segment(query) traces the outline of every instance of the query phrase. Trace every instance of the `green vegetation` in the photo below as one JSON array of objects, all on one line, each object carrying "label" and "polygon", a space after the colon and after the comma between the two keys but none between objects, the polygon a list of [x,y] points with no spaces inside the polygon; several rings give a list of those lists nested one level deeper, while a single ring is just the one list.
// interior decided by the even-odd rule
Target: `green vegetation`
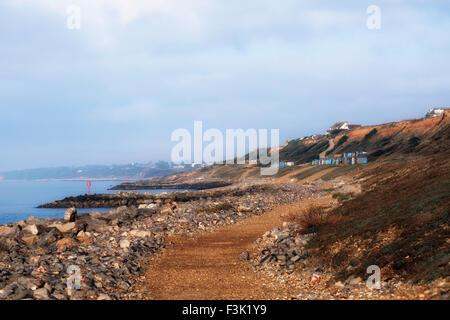
[{"label": "green vegetation", "polygon": [[324,138],[316,142],[310,143],[306,143],[300,140],[293,140],[289,141],[288,145],[283,148],[280,152],[280,161],[291,161],[297,164],[302,164],[311,162],[313,160],[318,158],[321,152],[325,151],[329,145],[328,139]]}]

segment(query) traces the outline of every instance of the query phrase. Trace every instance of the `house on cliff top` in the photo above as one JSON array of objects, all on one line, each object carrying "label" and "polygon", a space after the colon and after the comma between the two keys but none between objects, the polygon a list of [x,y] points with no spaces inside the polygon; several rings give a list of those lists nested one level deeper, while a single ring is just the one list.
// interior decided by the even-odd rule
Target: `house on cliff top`
[{"label": "house on cliff top", "polygon": [[428,118],[432,117],[441,116],[444,114],[445,110],[444,108],[432,108],[427,112],[426,117]]},{"label": "house on cliff top", "polygon": [[334,132],[344,130],[351,130],[362,126],[358,124],[351,124],[347,121],[343,121],[341,122],[337,122],[326,131],[326,133],[327,135]]}]

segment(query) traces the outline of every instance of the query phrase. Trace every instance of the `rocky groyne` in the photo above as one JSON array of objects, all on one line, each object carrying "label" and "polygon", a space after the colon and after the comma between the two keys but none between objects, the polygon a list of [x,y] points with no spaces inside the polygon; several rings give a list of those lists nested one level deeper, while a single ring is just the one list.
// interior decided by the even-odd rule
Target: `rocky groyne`
[{"label": "rocky groyne", "polygon": [[154,182],[142,181],[137,182],[123,183],[113,187],[109,190],[144,190],[167,189],[184,189],[203,190],[223,187],[228,186],[232,184],[231,182],[221,181],[208,181],[200,182],[170,183]]}]

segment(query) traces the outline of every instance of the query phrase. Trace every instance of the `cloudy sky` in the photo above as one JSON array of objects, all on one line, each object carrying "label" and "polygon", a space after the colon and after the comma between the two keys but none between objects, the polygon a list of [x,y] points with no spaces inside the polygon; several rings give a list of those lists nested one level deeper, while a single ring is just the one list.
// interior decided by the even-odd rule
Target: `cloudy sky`
[{"label": "cloudy sky", "polygon": [[[450,1],[406,0],[335,1],[330,0],[125,0],[0,0],[0,170],[70,165],[128,163],[170,158],[172,131],[178,128],[193,129],[193,120],[203,120],[204,128],[280,128],[281,141],[321,132],[338,120],[370,124],[420,117],[432,106],[448,106],[450,101],[450,5]],[[368,5],[378,5],[381,10],[381,30],[371,30],[366,27]],[[81,29],[68,29],[67,24],[71,4],[81,8]]]}]

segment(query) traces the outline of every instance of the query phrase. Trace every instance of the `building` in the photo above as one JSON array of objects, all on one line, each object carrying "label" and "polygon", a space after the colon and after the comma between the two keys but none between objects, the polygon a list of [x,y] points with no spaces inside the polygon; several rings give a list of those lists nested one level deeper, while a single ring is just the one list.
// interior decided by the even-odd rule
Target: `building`
[{"label": "building", "polygon": [[332,157],[320,159],[316,159],[312,161],[311,165],[348,165],[363,164],[367,164],[368,162],[367,157],[367,153],[365,152],[348,152],[350,153],[337,154]]},{"label": "building", "polygon": [[445,110],[444,108],[432,108],[427,112],[426,117],[429,117],[427,118],[433,117],[440,116],[444,114]]},{"label": "building", "polygon": [[286,166],[291,167],[289,166],[293,166],[296,164],[293,162],[286,162]]},{"label": "building", "polygon": [[343,121],[341,122],[337,122],[326,131],[326,133],[327,135],[337,131],[347,130],[351,130],[362,126],[359,124],[351,124],[347,121]]}]

